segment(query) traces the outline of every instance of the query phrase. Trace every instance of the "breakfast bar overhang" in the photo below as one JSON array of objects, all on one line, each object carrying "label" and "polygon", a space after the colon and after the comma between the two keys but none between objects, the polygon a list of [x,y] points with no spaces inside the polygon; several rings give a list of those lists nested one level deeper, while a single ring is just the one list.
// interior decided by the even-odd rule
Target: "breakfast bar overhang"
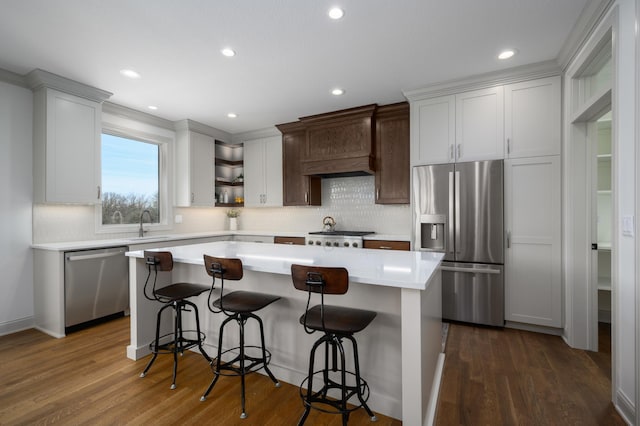
[{"label": "breakfast bar overhang", "polygon": [[[248,290],[280,295],[282,299],[260,312],[265,326],[266,345],[272,354],[270,369],[279,380],[298,386],[307,374],[309,349],[317,337],[306,334],[298,320],[306,308],[307,295],[293,288],[290,272],[291,264],[344,267],[349,271],[350,284],[348,294],[341,296],[325,296],[326,303],[376,311],[377,316],[368,328],[357,335],[362,376],[368,381],[371,391],[369,405],[374,411],[402,420],[405,425],[429,424],[433,421],[444,358],[442,350],[441,315],[441,280],[439,266],[443,255],[439,253],[287,245],[224,241],[192,245],[157,248],[172,252],[175,264],[173,271],[165,277],[166,283],[179,281],[212,284],[204,268],[203,255],[242,259],[245,274],[241,282],[225,283],[225,291]],[[141,250],[127,253],[130,258],[130,293],[131,339],[126,355],[135,361],[149,353],[149,343],[154,339],[156,314],[160,305],[143,297],[143,289],[148,271]],[[215,354],[221,317],[207,310],[208,291],[194,300],[199,309],[201,327],[206,336],[205,347],[208,353]],[[237,347],[237,336],[226,332],[223,347]],[[258,331],[248,328],[246,339],[254,342]],[[217,282],[213,297],[219,297],[220,290]],[[166,332],[171,331],[171,323],[167,317]],[[193,328],[189,323],[184,328]]]}]

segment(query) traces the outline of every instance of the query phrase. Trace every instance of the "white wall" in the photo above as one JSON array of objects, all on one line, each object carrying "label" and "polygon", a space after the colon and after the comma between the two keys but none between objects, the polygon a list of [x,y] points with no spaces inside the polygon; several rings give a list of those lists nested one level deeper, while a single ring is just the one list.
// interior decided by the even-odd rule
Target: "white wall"
[{"label": "white wall", "polygon": [[32,122],[33,96],[31,90],[0,82],[0,270],[2,274],[0,281],[0,335],[31,327],[33,323],[33,269],[32,252],[30,248],[32,237]]}]

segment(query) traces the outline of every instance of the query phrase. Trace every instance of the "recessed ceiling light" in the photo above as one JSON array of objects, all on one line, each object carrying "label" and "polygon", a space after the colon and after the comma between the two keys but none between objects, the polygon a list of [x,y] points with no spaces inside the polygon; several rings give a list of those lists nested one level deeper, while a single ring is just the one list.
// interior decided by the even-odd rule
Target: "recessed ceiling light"
[{"label": "recessed ceiling light", "polygon": [[158,107],[154,105],[150,105],[149,104],[148,109],[153,110],[157,110],[158,108]]},{"label": "recessed ceiling light", "polygon": [[498,58],[502,60],[511,58],[512,57],[516,54],[517,51],[514,49],[505,49],[507,50],[503,50],[498,56]]},{"label": "recessed ceiling light", "polygon": [[335,96],[339,96],[344,94],[346,92],[342,89],[340,88],[336,88],[331,91],[331,93]]},{"label": "recessed ceiling light", "polygon": [[122,69],[121,71],[120,69],[120,74],[126,77],[133,79],[137,79],[141,78],[141,75],[137,72],[131,69]]},{"label": "recessed ceiling light", "polygon": [[344,16],[344,12],[343,9],[337,7],[333,7],[335,8],[330,9],[328,13],[329,17],[332,19],[336,20],[340,19]]},{"label": "recessed ceiling light", "polygon": [[221,50],[221,52],[224,56],[231,57],[235,56],[236,54],[236,53],[233,49],[229,48],[225,48]]},{"label": "recessed ceiling light", "polygon": [[237,114],[233,113],[228,113],[227,116],[229,118],[236,118],[237,116]]}]

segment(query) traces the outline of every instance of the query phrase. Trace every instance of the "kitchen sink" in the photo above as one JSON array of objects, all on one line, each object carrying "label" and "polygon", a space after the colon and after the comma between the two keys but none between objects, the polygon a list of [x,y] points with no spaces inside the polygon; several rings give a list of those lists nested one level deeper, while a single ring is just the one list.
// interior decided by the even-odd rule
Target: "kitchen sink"
[{"label": "kitchen sink", "polygon": [[167,240],[171,237],[167,236],[145,236],[141,237],[132,237],[127,239],[127,241],[141,241],[156,240],[158,241]]}]

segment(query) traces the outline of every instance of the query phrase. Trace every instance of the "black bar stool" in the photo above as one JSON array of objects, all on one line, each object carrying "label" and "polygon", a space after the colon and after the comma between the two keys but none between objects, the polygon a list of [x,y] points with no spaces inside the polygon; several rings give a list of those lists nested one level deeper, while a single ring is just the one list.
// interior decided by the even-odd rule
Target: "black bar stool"
[{"label": "black bar stool", "polygon": [[[205,336],[200,329],[199,316],[197,306],[187,299],[205,292],[209,290],[209,286],[190,283],[174,283],[161,288],[156,288],[158,272],[168,272],[173,270],[173,258],[171,252],[165,251],[144,251],[145,262],[148,266],[148,272],[143,291],[144,295],[147,299],[157,301],[164,304],[157,314],[157,319],[155,340],[150,343],[149,347],[152,352],[153,356],[139,377],[145,377],[159,353],[172,353],[174,358],[173,375],[171,389],[176,389],[176,382],[178,359],[178,354],[182,355],[184,351],[197,346],[204,357],[212,364],[212,360],[202,346]],[[160,336],[160,329],[162,314],[168,308],[174,309],[174,325],[172,333]],[[196,324],[196,330],[184,330],[182,324],[182,316],[183,312],[194,312]],[[154,274],[153,285],[149,290],[150,276]],[[165,340],[171,335],[171,340]]]},{"label": "black bar stool", "polygon": [[[324,294],[341,295],[348,291],[349,277],[346,268],[306,266],[293,264],[291,268],[292,280],[296,289],[308,292],[308,299],[305,313],[301,316],[300,321],[307,333],[311,334],[317,331],[323,332],[323,336],[316,340],[311,350],[308,375],[300,386],[300,395],[306,408],[298,424],[303,425],[312,408],[325,412],[342,415],[342,423],[346,426],[351,412],[363,406],[372,421],[377,421],[376,417],[366,403],[369,397],[369,385],[360,375],[358,349],[353,334],[366,328],[376,316],[376,312],[352,308],[324,305]],[[346,371],[343,338],[348,340],[352,343],[355,372]],[[314,372],[316,351],[323,343],[325,350],[325,360],[323,368]],[[309,308],[312,293],[320,293],[321,304]],[[322,382],[322,388],[316,392],[313,391],[313,382],[316,375]],[[339,390],[341,397],[336,399],[329,396],[328,392],[333,389]],[[353,396],[357,396],[356,405],[348,406],[348,402]],[[347,376],[351,377],[351,383],[347,383]],[[340,364],[338,367],[338,351],[340,355]],[[332,379],[339,375],[339,381]],[[303,391],[306,382],[307,390]]]},{"label": "black bar stool", "polygon": [[[240,418],[246,418],[245,401],[245,375],[263,368],[277,388],[281,385],[267,366],[272,354],[265,349],[263,321],[253,313],[280,299],[279,296],[247,291],[239,291],[224,293],[224,280],[240,280],[243,276],[243,267],[241,259],[221,258],[204,255],[204,262],[207,273],[213,278],[208,304],[210,310],[215,313],[224,313],[227,317],[221,324],[219,334],[218,351],[213,380],[201,398],[204,401],[221,375],[236,375],[241,377],[241,404],[242,412]],[[239,327],[239,346],[223,351],[222,347],[224,327],[232,321],[236,321]],[[261,346],[245,346],[244,328],[246,321],[252,317],[259,323]],[[216,278],[220,279],[221,287],[220,298],[211,303],[211,298]],[[233,351],[238,351],[238,355],[228,361],[222,362],[222,356]],[[261,356],[257,357],[246,353],[246,348],[259,348]],[[233,365],[239,362],[239,366]]]}]

